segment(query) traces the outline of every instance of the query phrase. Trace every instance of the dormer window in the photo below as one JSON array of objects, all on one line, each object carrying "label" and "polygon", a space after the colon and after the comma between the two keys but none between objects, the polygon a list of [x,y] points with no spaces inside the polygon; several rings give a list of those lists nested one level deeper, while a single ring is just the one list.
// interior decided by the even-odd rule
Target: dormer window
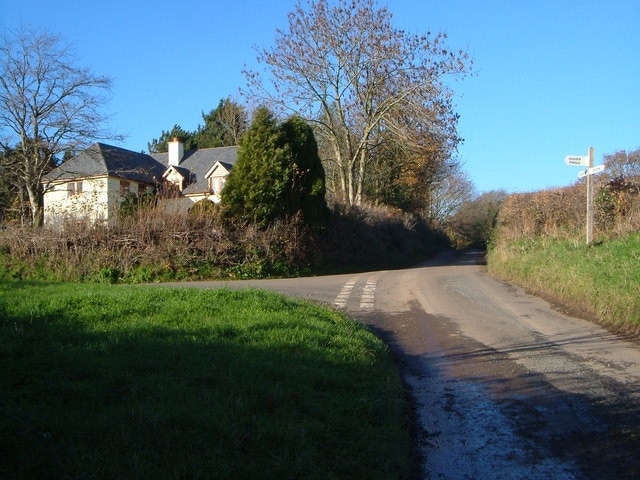
[{"label": "dormer window", "polygon": [[225,178],[221,177],[209,177],[208,180],[209,187],[209,191],[214,194],[220,194],[224,185]]}]

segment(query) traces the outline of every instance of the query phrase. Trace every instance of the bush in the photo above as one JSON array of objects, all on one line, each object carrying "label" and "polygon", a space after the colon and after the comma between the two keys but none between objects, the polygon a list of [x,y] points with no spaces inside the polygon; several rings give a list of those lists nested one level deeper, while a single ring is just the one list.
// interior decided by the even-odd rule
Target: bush
[{"label": "bush", "polygon": [[371,207],[364,209],[336,207],[326,228],[316,228],[305,225],[300,215],[271,222],[266,226],[223,221],[219,211],[201,215],[177,215],[145,210],[111,228],[99,227],[69,229],[63,232],[28,228],[6,228],[0,231],[0,274],[11,278],[110,283],[120,282],[133,283],[191,279],[247,278],[296,276],[313,272],[326,272],[408,265],[423,259],[446,244],[446,238],[417,218],[397,211]]},{"label": "bush", "polygon": [[[571,186],[562,188],[548,189],[536,192],[513,194],[506,199],[500,210],[495,238],[498,241],[508,241],[526,238],[549,237],[559,239],[578,238],[584,234],[586,226],[586,183],[584,179]],[[629,152],[620,151],[604,157],[607,168],[604,173],[593,177],[594,185],[594,234],[602,238],[622,236],[640,229],[640,150]]]}]

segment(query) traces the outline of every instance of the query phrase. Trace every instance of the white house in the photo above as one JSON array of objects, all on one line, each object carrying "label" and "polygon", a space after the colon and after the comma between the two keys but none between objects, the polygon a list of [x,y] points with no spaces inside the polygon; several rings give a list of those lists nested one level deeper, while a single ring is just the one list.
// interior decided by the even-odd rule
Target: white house
[{"label": "white house", "polygon": [[44,225],[58,228],[69,222],[93,224],[99,222],[108,223],[116,218],[121,201],[128,193],[139,194],[146,192],[162,193],[158,199],[166,210],[185,213],[195,202],[205,199],[218,203],[225,180],[237,158],[237,147],[224,147],[185,151],[182,143],[174,139],[169,145],[168,153],[148,155],[101,143],[94,144],[86,150],[62,164],[44,177]]}]

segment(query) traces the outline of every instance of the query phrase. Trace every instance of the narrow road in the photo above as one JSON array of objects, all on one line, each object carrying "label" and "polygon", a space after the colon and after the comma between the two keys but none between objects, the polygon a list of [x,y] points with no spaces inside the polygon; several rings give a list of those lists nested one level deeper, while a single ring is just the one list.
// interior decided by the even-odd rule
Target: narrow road
[{"label": "narrow road", "polygon": [[568,317],[552,309],[546,302],[487,275],[482,253],[448,254],[412,269],[296,279],[225,282],[193,282],[179,285],[204,288],[258,287],[328,304],[369,325],[396,353],[415,402],[419,449],[423,463],[423,479],[640,479],[640,346],[584,320]]}]

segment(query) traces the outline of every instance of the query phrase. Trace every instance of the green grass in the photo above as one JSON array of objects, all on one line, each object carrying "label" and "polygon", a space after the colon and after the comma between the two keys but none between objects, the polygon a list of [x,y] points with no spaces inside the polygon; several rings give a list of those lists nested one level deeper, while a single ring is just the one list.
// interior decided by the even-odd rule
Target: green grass
[{"label": "green grass", "polygon": [[408,425],[409,418],[401,378],[385,346],[366,329],[338,313],[317,306],[258,291],[201,291],[118,285],[47,284],[4,281],[0,287],[0,478],[139,479],[253,479],[410,478],[412,466],[412,443]]},{"label": "green grass", "polygon": [[490,272],[538,293],[543,294],[568,306],[596,316],[609,324],[634,331],[640,329],[640,234],[636,233],[622,238],[612,239],[587,246],[584,241],[541,238],[513,241],[493,248],[489,253],[488,262]]}]

